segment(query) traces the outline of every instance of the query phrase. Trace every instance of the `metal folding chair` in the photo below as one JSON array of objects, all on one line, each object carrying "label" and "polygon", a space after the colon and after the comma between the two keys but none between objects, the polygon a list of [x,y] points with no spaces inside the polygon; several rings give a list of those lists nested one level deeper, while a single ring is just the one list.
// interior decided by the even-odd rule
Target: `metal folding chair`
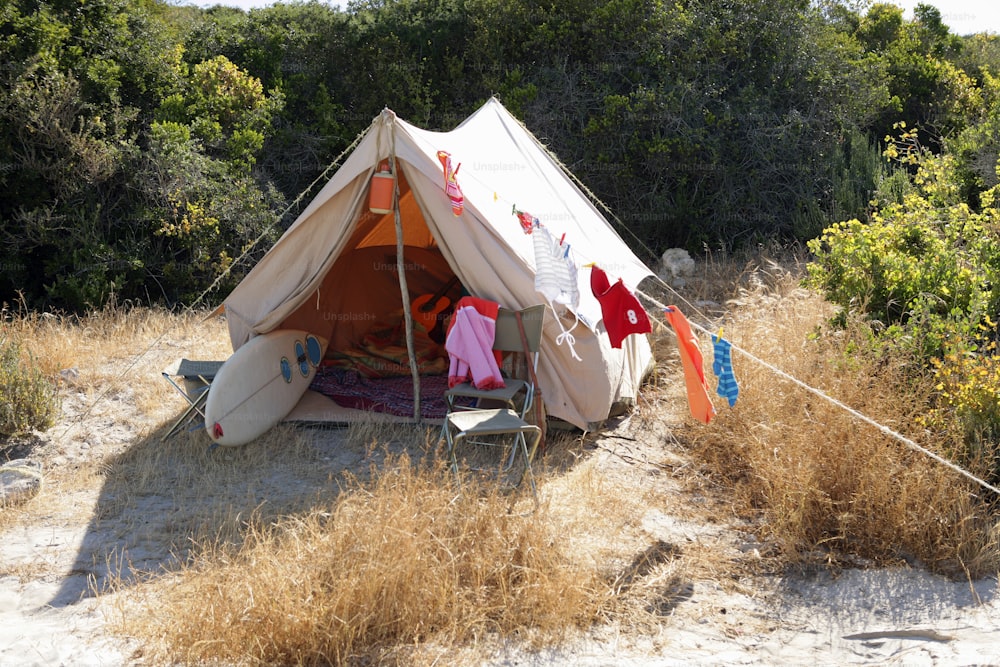
[{"label": "metal folding chair", "polygon": [[[441,429],[446,444],[450,465],[457,477],[459,470],[457,450],[464,445],[510,448],[497,472],[507,473],[520,461],[523,467],[515,482],[518,487],[526,476],[537,502],[537,491],[531,465],[539,444],[542,432],[540,427],[525,420],[534,403],[537,389],[534,381],[545,311],[544,304],[517,311],[500,308],[497,319],[493,350],[525,353],[529,370],[527,379],[505,378],[505,388],[492,390],[481,390],[467,382],[445,391],[449,411]],[[457,400],[461,397],[476,399],[475,407],[461,407]]]},{"label": "metal folding chair", "polygon": [[[201,417],[201,424],[191,429],[203,428],[205,419],[204,410],[204,404],[207,399],[209,386],[222,365],[223,361],[198,361],[186,359],[181,359],[172,366],[162,371],[163,376],[184,398],[188,402],[188,407],[160,440],[164,441],[174,435],[185,425],[197,417]],[[179,378],[180,382],[174,379]]]}]

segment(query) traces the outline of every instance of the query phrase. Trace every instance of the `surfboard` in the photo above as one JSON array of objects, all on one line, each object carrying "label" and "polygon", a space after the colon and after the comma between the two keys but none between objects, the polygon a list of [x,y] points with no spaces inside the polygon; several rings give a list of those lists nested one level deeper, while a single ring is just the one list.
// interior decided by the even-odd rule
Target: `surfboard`
[{"label": "surfboard", "polygon": [[210,386],[205,406],[206,429],[214,442],[223,446],[237,446],[245,444],[271,429],[293,409],[310,385],[325,351],[327,341],[305,331],[284,329],[270,332],[253,338],[241,347],[222,365]]}]

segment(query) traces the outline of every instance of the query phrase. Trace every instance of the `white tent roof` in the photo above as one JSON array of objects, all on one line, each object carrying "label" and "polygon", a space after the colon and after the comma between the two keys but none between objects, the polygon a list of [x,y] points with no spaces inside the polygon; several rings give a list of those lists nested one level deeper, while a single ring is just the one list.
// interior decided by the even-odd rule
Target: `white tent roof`
[{"label": "white tent roof", "polygon": [[[550,310],[547,318],[538,375],[548,413],[585,429],[606,418],[612,402],[636,395],[641,376],[652,358],[646,336],[629,336],[622,350],[612,349],[601,324],[601,308],[590,290],[588,263],[596,262],[614,282],[619,276],[630,290],[652,272],[641,262],[535,138],[496,99],[492,99],[450,133],[423,130],[401,120],[387,109],[377,117],[348,158],[271,250],[224,301],[234,350],[254,335],[274,329],[318,291],[324,277],[347,246],[361,213],[367,210],[368,183],[379,161],[394,154],[439,250],[469,292],[517,309],[545,301],[534,288],[535,260],[532,236],[523,233],[512,207],[531,213],[557,237],[564,239],[578,268],[581,324],[573,331],[580,360],[573,359],[566,346],[555,343],[561,330]],[[456,218],[444,190],[438,150],[448,151],[459,170],[457,178],[465,197],[464,213]],[[560,319],[566,329],[573,324],[573,315],[567,314]]]}]

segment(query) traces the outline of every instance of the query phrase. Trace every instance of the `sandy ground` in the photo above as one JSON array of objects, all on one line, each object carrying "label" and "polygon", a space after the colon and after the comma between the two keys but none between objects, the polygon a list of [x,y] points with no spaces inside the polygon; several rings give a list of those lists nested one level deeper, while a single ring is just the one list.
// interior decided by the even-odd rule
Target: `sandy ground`
[{"label": "sandy ground", "polygon": [[[846,570],[794,576],[746,575],[731,579],[665,577],[660,584],[665,594],[657,625],[639,632],[609,626],[595,629],[560,646],[539,652],[512,645],[496,652],[489,664],[500,666],[557,665],[597,666],[723,664],[843,665],[848,664],[967,665],[1000,664],[1000,606],[996,579],[954,582],[910,568],[886,570]],[[140,415],[126,391],[114,395],[83,416],[95,397],[75,387],[64,387],[64,422],[39,437],[30,455],[45,469],[46,486],[30,503],[30,521],[14,520],[4,524],[0,554],[0,665],[142,665],[135,643],[108,632],[108,612],[114,607],[115,595],[93,596],[90,585],[101,582],[125,552],[131,566],[152,571],[171,562],[158,537],[183,499],[182,493],[142,495],[120,502],[103,484],[99,462],[127,451],[165,421],[162,416],[121,419],[122,414]],[[721,560],[746,561],[761,557],[750,529],[721,520],[710,522],[697,519],[699,499],[677,490],[675,507],[650,507],[635,531],[668,546],[664,558],[711,549]],[[594,466],[619,484],[675,484],[659,461],[681,453],[665,451],[663,437],[683,416],[663,415],[652,438],[648,421],[625,419],[588,447]],[[366,453],[344,445],[341,430],[311,431],[314,465],[348,469],[366,463]],[[276,461],[268,463],[276,483],[273,489],[263,477],[255,481],[262,496],[285,486],[289,472]],[[164,408],[169,416],[181,411],[180,398],[173,393]]]}]

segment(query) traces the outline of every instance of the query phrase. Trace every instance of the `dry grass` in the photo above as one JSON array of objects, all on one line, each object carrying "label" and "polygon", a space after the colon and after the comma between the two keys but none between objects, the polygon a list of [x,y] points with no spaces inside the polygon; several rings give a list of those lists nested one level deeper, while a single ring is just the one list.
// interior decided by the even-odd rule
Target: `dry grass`
[{"label": "dry grass", "polygon": [[1,319],[5,330],[23,342],[25,355],[30,355],[48,378],[82,388],[88,388],[91,394],[117,395],[126,392],[138,392],[137,399],[144,403],[140,408],[158,406],[171,390],[156,373],[144,373],[150,366],[158,370],[183,353],[194,350],[207,359],[225,359],[231,352],[222,318],[207,319],[208,311],[189,311],[173,313],[164,309],[113,305],[84,316],[4,310]]},{"label": "dry grass", "polygon": [[[549,644],[609,617],[637,625],[668,613],[676,601],[690,595],[690,588],[673,551],[657,549],[637,526],[648,507],[668,504],[662,489],[621,486],[584,460],[548,482],[541,507],[535,512],[512,511],[513,496],[501,486],[466,476],[459,488],[433,444],[434,431],[416,441],[412,427],[366,422],[343,432],[344,446],[357,448],[367,438],[368,479],[348,475],[326,483],[314,472],[324,470],[306,444],[274,454],[276,442],[228,451],[228,464],[192,448],[176,459],[153,447],[138,448],[118,462],[110,477],[110,494],[128,506],[134,496],[164,492],[162,484],[193,489],[211,487],[200,499],[181,497],[175,507],[216,507],[214,515],[169,525],[173,545],[182,548],[184,535],[196,536],[194,546],[141,586],[124,577],[110,587],[121,591],[119,629],[141,640],[152,662],[248,664],[468,664],[512,637],[529,645]],[[272,488],[257,490],[269,503],[255,508],[228,485],[261,486],[260,470],[293,465],[294,470],[277,478],[296,481],[285,499]],[[550,455],[569,458],[579,438],[554,436]],[[159,470],[181,466],[185,469],[163,481]],[[129,529],[129,539],[147,529],[138,524]],[[534,504],[522,496],[523,507]]]},{"label": "dry grass", "polygon": [[[64,368],[78,368],[84,386],[67,387],[119,422],[121,410],[134,409],[150,423],[123,449],[76,474],[56,475],[55,490],[20,512],[20,522],[56,509],[58,493],[82,494],[101,484],[91,524],[118,542],[105,584],[120,592],[118,630],[142,641],[142,661],[191,664],[457,664],[482,661],[491,649],[510,639],[537,645],[555,642],[602,622],[653,635],[697,581],[738,584],[745,567],[723,542],[724,526],[736,518],[758,537],[763,558],[754,567],[774,571],[792,564],[873,564],[919,560],[935,570],[976,576],[997,571],[1000,559],[990,505],[959,477],[733,351],[741,398],[706,427],[687,421],[674,335],[663,325],[654,341],[659,367],[633,419],[642,440],[599,440],[551,431],[546,456],[535,468],[542,503],[535,512],[510,511],[515,498],[469,477],[459,493],[436,448],[436,432],[371,421],[332,433],[283,427],[242,448],[209,450],[203,434],[183,434],[163,444],[160,436],[182,405],[157,371],[179,355],[225,359],[229,347],[221,321],[144,309],[121,309],[76,319],[30,315],[7,319],[54,378]],[[945,449],[914,427],[914,418],[925,409],[930,387],[907,378],[904,360],[851,355],[852,332],[832,333],[823,327],[831,312],[820,297],[797,288],[798,263],[717,257],[703,263],[682,296],[662,300],[680,305],[691,320],[723,329],[731,342],[933,449]],[[671,521],[721,525],[679,545],[657,538],[647,525],[668,513]],[[678,481],[693,493],[681,498]],[[135,368],[156,369],[136,377]]]},{"label": "dry grass", "polygon": [[489,636],[551,639],[570,628],[592,624],[610,593],[595,571],[572,560],[544,512],[520,517],[507,512],[507,499],[489,487],[470,487],[475,482],[465,479],[466,493],[456,493],[450,473],[439,464],[423,467],[402,456],[385,462],[367,483],[356,481],[330,505],[277,523],[253,522],[243,546],[232,551],[208,542],[181,572],[146,586],[139,610],[124,610],[131,631],[163,641],[149,644],[153,660],[169,658],[187,663],[220,662],[231,664],[339,664],[364,660],[408,664],[422,656],[421,646],[470,642]]},{"label": "dry grass", "polygon": [[49,313],[6,311],[6,326],[27,342],[29,349],[39,360],[45,372],[55,375],[62,369],[75,367],[83,371],[97,371],[107,367],[109,361],[124,360],[132,361],[136,354],[168,332],[174,337],[188,337],[207,314],[201,311],[176,314],[162,309],[124,306],[110,306],[103,310],[79,316]]},{"label": "dry grass", "polygon": [[[733,359],[741,390],[736,408],[723,407],[709,429],[692,430],[690,451],[717,485],[731,495],[738,514],[758,520],[776,566],[822,562],[890,564],[903,561],[920,562],[937,571],[976,577],[995,573],[1000,563],[995,519],[991,519],[991,500],[960,476],[861,421],[839,407],[808,392],[734,351]],[[799,289],[797,274],[765,262],[740,291],[728,303],[724,337],[750,353],[934,451],[945,452],[949,443],[930,438],[916,426],[916,418],[928,408],[932,388],[929,381],[915,379],[907,370],[908,359],[879,358],[861,352],[862,330],[831,331],[825,327],[832,310],[818,295]]]}]

